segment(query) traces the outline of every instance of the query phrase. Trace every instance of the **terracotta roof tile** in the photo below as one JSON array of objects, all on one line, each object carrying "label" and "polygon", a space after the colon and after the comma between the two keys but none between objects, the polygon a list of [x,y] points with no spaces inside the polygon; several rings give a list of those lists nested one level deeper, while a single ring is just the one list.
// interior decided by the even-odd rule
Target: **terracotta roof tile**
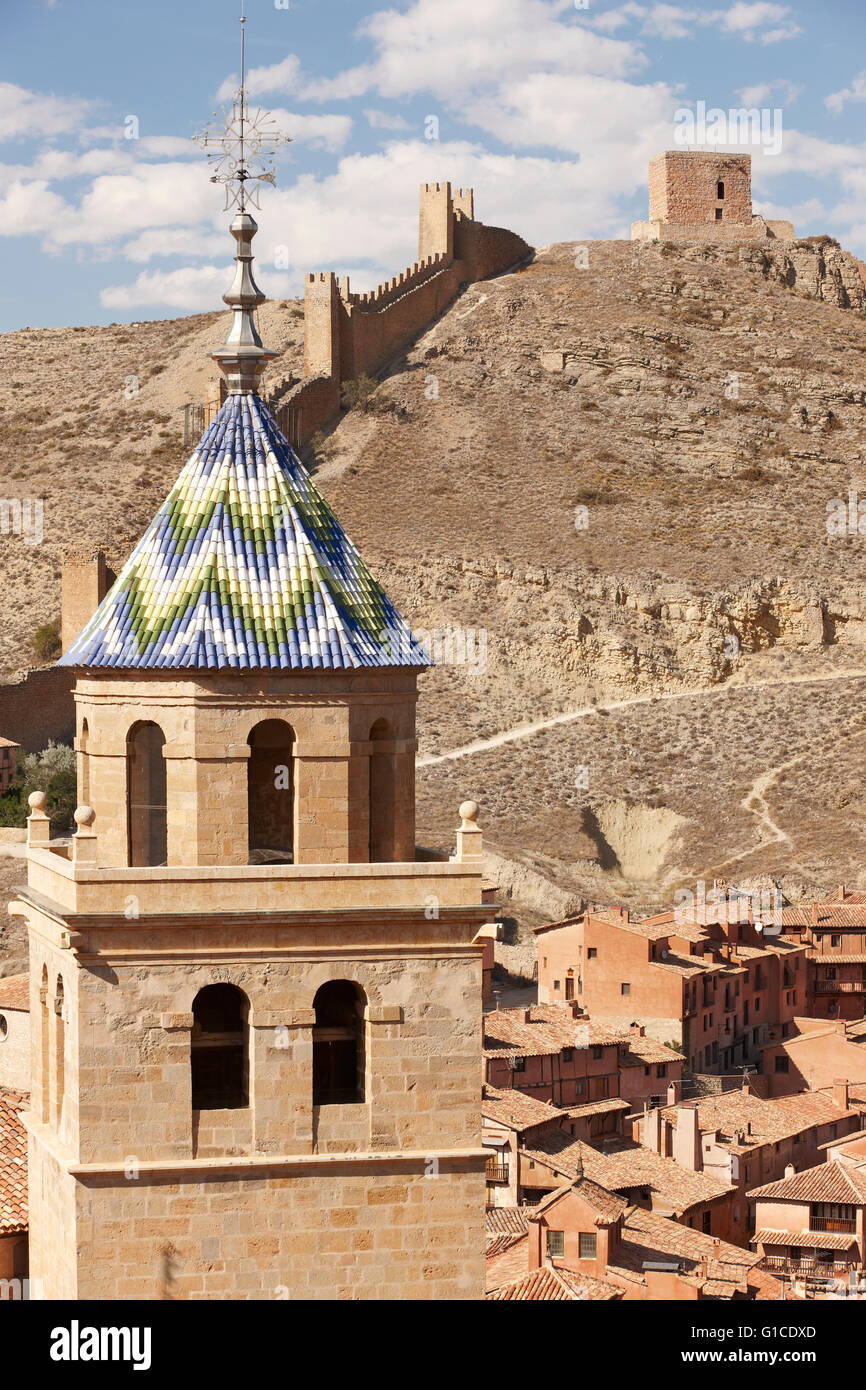
[{"label": "terracotta roof tile", "polygon": [[12,1011],[24,1011],[29,1012],[30,1005],[29,994],[29,975],[25,973],[0,979],[0,1008]]},{"label": "terracotta roof tile", "polygon": [[0,1088],[0,1236],[26,1231],[28,1227],[27,1188],[27,1136],[19,1115],[29,1102],[27,1093]]},{"label": "terracotta roof tile", "polygon": [[[644,1262],[670,1257],[682,1260],[686,1264],[685,1276],[689,1282],[703,1283],[705,1296],[730,1297],[737,1291],[745,1292],[748,1274],[759,1263],[759,1257],[753,1253],[722,1241],[650,1211],[635,1207],[630,1210],[623,1225],[623,1237],[619,1261],[626,1269],[641,1270]],[[706,1283],[702,1274],[702,1262],[705,1258],[707,1262]]]},{"label": "terracotta roof tile", "polygon": [[486,1299],[498,1301],[597,1301],[611,1300],[622,1296],[620,1291],[608,1284],[561,1266],[542,1266],[519,1278],[503,1284],[487,1293]]},{"label": "terracotta roof tile", "polygon": [[750,1243],[774,1246],[825,1249],[846,1250],[857,1244],[856,1234],[847,1235],[838,1233],[784,1230],[763,1228],[756,1231],[750,1238]]},{"label": "terracotta roof tile", "polygon": [[810,1201],[866,1205],[866,1164],[839,1159],[800,1172],[789,1177],[755,1188],[748,1193],[749,1198],[763,1197],[796,1201]]},{"label": "terracotta roof tile", "polygon": [[550,1167],[553,1172],[574,1180],[582,1173],[608,1191],[622,1192],[648,1188],[661,1203],[680,1215],[692,1206],[713,1201],[731,1191],[730,1186],[704,1173],[692,1172],[640,1145],[627,1140],[608,1142],[604,1153],[579,1140],[572,1139],[563,1132],[556,1131],[543,1137],[524,1151],[529,1157]]},{"label": "terracotta roof tile", "polygon": [[[747,1148],[769,1142],[777,1142],[820,1124],[833,1123],[849,1113],[838,1105],[831,1096],[813,1091],[767,1101],[746,1091],[735,1090],[719,1095],[707,1096],[689,1104],[690,1109],[697,1108],[699,1129],[703,1132],[719,1131],[722,1139],[734,1144],[737,1133],[743,1131],[742,1147]],[[681,1105],[663,1108],[663,1117],[676,1127]]]},{"label": "terracotta roof tile", "polygon": [[485,1083],[482,1096],[482,1116],[510,1128],[520,1130],[528,1128],[550,1121],[562,1120],[565,1112],[551,1104],[540,1101],[517,1089],[502,1090]]},{"label": "terracotta roof tile", "polygon": [[527,1213],[525,1208],[510,1206],[488,1207],[485,1214],[485,1224],[486,1234],[488,1238],[501,1233],[523,1235],[528,1231]]},{"label": "terracotta roof tile", "polygon": [[[598,1023],[574,1015],[569,1005],[552,1003],[492,1012],[484,1016],[484,1035],[483,1044],[486,1055],[509,1055],[538,1056],[560,1051],[564,1048],[577,1048],[600,1045],[613,1045],[621,1040],[620,1034],[606,1023]],[[526,1012],[530,1013],[530,1022],[526,1021]]]}]

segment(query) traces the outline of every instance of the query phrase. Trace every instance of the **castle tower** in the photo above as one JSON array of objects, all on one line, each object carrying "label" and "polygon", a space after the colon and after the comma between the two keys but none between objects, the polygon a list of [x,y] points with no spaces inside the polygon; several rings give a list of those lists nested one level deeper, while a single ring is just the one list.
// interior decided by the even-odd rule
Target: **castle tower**
[{"label": "castle tower", "polygon": [[30,1271],[48,1298],[477,1298],[483,1289],[484,1155],[480,1146],[481,1002],[481,840],[474,803],[465,803],[451,860],[416,861],[414,839],[416,679],[430,662],[276,427],[257,390],[268,354],[256,332],[251,242],[257,226],[242,202],[231,229],[237,244],[232,327],[216,357],[226,381],[227,399],[98,610],[61,660],[76,671],[78,808],[71,850],[51,844],[42,794],[30,798],[27,886],[14,906],[29,927],[33,1074],[29,1117]]}]

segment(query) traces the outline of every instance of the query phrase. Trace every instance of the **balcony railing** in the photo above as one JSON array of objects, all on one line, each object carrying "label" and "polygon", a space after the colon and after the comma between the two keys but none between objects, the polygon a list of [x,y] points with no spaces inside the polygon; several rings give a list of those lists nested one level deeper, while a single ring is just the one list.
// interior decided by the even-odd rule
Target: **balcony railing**
[{"label": "balcony railing", "polygon": [[856,1223],[855,1219],[821,1217],[813,1215],[810,1219],[810,1230],[818,1233],[825,1232],[844,1234],[856,1234]]},{"label": "balcony railing", "polygon": [[507,1165],[499,1164],[494,1162],[488,1161],[485,1168],[486,1180],[489,1183],[500,1183],[507,1184],[509,1180],[509,1170]]},{"label": "balcony railing", "polygon": [[866,981],[848,981],[830,980],[815,982],[815,992],[819,994],[852,993],[866,993]]},{"label": "balcony railing", "polygon": [[856,1255],[852,1254],[850,1262],[835,1261],[827,1262],[810,1259],[799,1260],[780,1256],[763,1256],[762,1267],[767,1271],[812,1277],[830,1278],[846,1276],[849,1269],[856,1264]]}]

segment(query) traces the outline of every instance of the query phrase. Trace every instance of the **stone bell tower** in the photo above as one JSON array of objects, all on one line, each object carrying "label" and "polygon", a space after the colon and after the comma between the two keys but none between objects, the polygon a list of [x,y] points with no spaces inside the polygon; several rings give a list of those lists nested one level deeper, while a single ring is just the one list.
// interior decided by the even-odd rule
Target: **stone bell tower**
[{"label": "stone bell tower", "polygon": [[430,662],[283,438],[257,391],[268,354],[255,331],[251,241],[257,225],[243,208],[231,226],[237,245],[232,328],[216,358],[226,378],[228,397],[94,617],[61,659],[75,671],[79,804],[71,850],[51,844],[42,795],[31,797],[27,885],[14,907],[29,923],[33,1076],[29,1118],[30,1270],[48,1298],[477,1298],[483,1293],[484,1155],[480,1146],[481,1004],[481,839],[474,802],[463,805],[455,855],[440,862],[416,860],[414,842],[416,679]]}]

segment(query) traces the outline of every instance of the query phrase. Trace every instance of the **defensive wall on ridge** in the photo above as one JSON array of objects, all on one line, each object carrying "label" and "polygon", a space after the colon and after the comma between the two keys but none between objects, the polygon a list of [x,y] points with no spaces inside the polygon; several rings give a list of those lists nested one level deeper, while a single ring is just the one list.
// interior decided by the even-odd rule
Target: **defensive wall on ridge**
[{"label": "defensive wall on ridge", "polygon": [[457,297],[461,286],[503,272],[531,255],[531,247],[513,232],[475,222],[473,190],[453,189],[448,182],[421,185],[418,261],[368,293],[352,293],[348,276],[339,280],[334,272],[313,272],[305,278],[305,376],[275,403],[281,425],[294,446],[304,444],[339,412],[342,383],[377,371],[435,320]]}]

